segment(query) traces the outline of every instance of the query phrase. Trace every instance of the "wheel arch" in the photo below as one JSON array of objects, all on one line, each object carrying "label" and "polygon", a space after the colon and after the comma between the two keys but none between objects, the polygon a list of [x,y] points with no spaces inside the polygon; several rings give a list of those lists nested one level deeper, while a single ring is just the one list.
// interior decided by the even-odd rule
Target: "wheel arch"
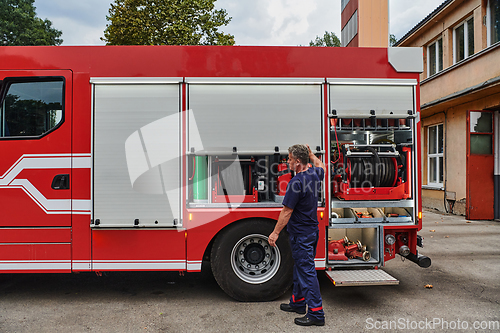
[{"label": "wheel arch", "polygon": [[[251,217],[241,219],[229,224],[219,231],[211,242],[210,250],[206,249],[206,256],[210,255],[210,266],[214,277],[221,288],[231,297],[240,301],[269,301],[277,298],[284,294],[292,284],[292,273],[293,261],[287,231],[283,229],[275,248],[269,246],[267,238],[274,228],[276,220],[271,218]],[[250,222],[255,221],[255,226]]]}]

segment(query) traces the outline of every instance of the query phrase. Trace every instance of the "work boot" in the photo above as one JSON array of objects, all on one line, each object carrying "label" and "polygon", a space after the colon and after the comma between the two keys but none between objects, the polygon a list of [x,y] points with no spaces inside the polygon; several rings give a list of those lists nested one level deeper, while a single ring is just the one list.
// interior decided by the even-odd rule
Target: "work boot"
[{"label": "work boot", "polygon": [[294,312],[300,314],[305,314],[306,312],[305,306],[303,309],[297,308],[292,308],[289,304],[283,303],[280,305],[280,309],[283,311],[288,312]]},{"label": "work boot", "polygon": [[325,321],[314,320],[307,317],[307,316],[303,316],[305,317],[295,318],[294,323],[301,326],[314,326],[312,325],[319,326],[323,326],[325,325]]}]

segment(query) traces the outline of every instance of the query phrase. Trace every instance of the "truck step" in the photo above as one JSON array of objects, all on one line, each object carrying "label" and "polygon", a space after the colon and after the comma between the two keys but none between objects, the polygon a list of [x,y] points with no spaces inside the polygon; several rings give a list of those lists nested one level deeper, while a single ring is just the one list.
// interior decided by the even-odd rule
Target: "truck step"
[{"label": "truck step", "polygon": [[379,269],[364,269],[360,270],[338,270],[326,271],[327,276],[328,276],[335,286],[356,286],[379,285],[398,285],[399,281],[384,271]]}]

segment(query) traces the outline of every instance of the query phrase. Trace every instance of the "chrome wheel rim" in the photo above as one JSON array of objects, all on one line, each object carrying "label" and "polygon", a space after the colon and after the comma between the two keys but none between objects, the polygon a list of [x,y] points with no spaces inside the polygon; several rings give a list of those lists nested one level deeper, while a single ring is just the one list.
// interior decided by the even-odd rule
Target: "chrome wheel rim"
[{"label": "chrome wheel rim", "polygon": [[268,242],[268,237],[260,234],[254,234],[243,237],[239,240],[232,249],[231,258],[231,265],[234,272],[241,280],[251,284],[259,284],[269,281],[275,275],[279,268],[281,257],[278,247],[271,247]]}]

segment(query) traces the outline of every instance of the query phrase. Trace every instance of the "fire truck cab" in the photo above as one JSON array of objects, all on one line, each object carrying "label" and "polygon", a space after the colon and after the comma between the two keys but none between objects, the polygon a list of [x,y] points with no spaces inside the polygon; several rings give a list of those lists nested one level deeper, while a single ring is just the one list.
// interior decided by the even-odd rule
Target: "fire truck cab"
[{"label": "fire truck cab", "polygon": [[308,144],[328,168],[318,203],[319,239],[315,261],[317,269],[326,271],[336,285],[397,284],[397,280],[378,268],[398,254],[426,268],[431,260],[419,254],[421,217],[419,74],[422,70],[422,50],[409,48],[369,48],[169,46],[98,47],[5,47],[0,50],[0,259],[0,273],[133,271],[138,270],[199,272],[207,260],[220,287],[235,299],[249,301],[276,299],[291,285],[293,263],[285,229],[273,249],[266,241],[276,222],[291,174],[286,163],[289,146],[298,143]]}]

